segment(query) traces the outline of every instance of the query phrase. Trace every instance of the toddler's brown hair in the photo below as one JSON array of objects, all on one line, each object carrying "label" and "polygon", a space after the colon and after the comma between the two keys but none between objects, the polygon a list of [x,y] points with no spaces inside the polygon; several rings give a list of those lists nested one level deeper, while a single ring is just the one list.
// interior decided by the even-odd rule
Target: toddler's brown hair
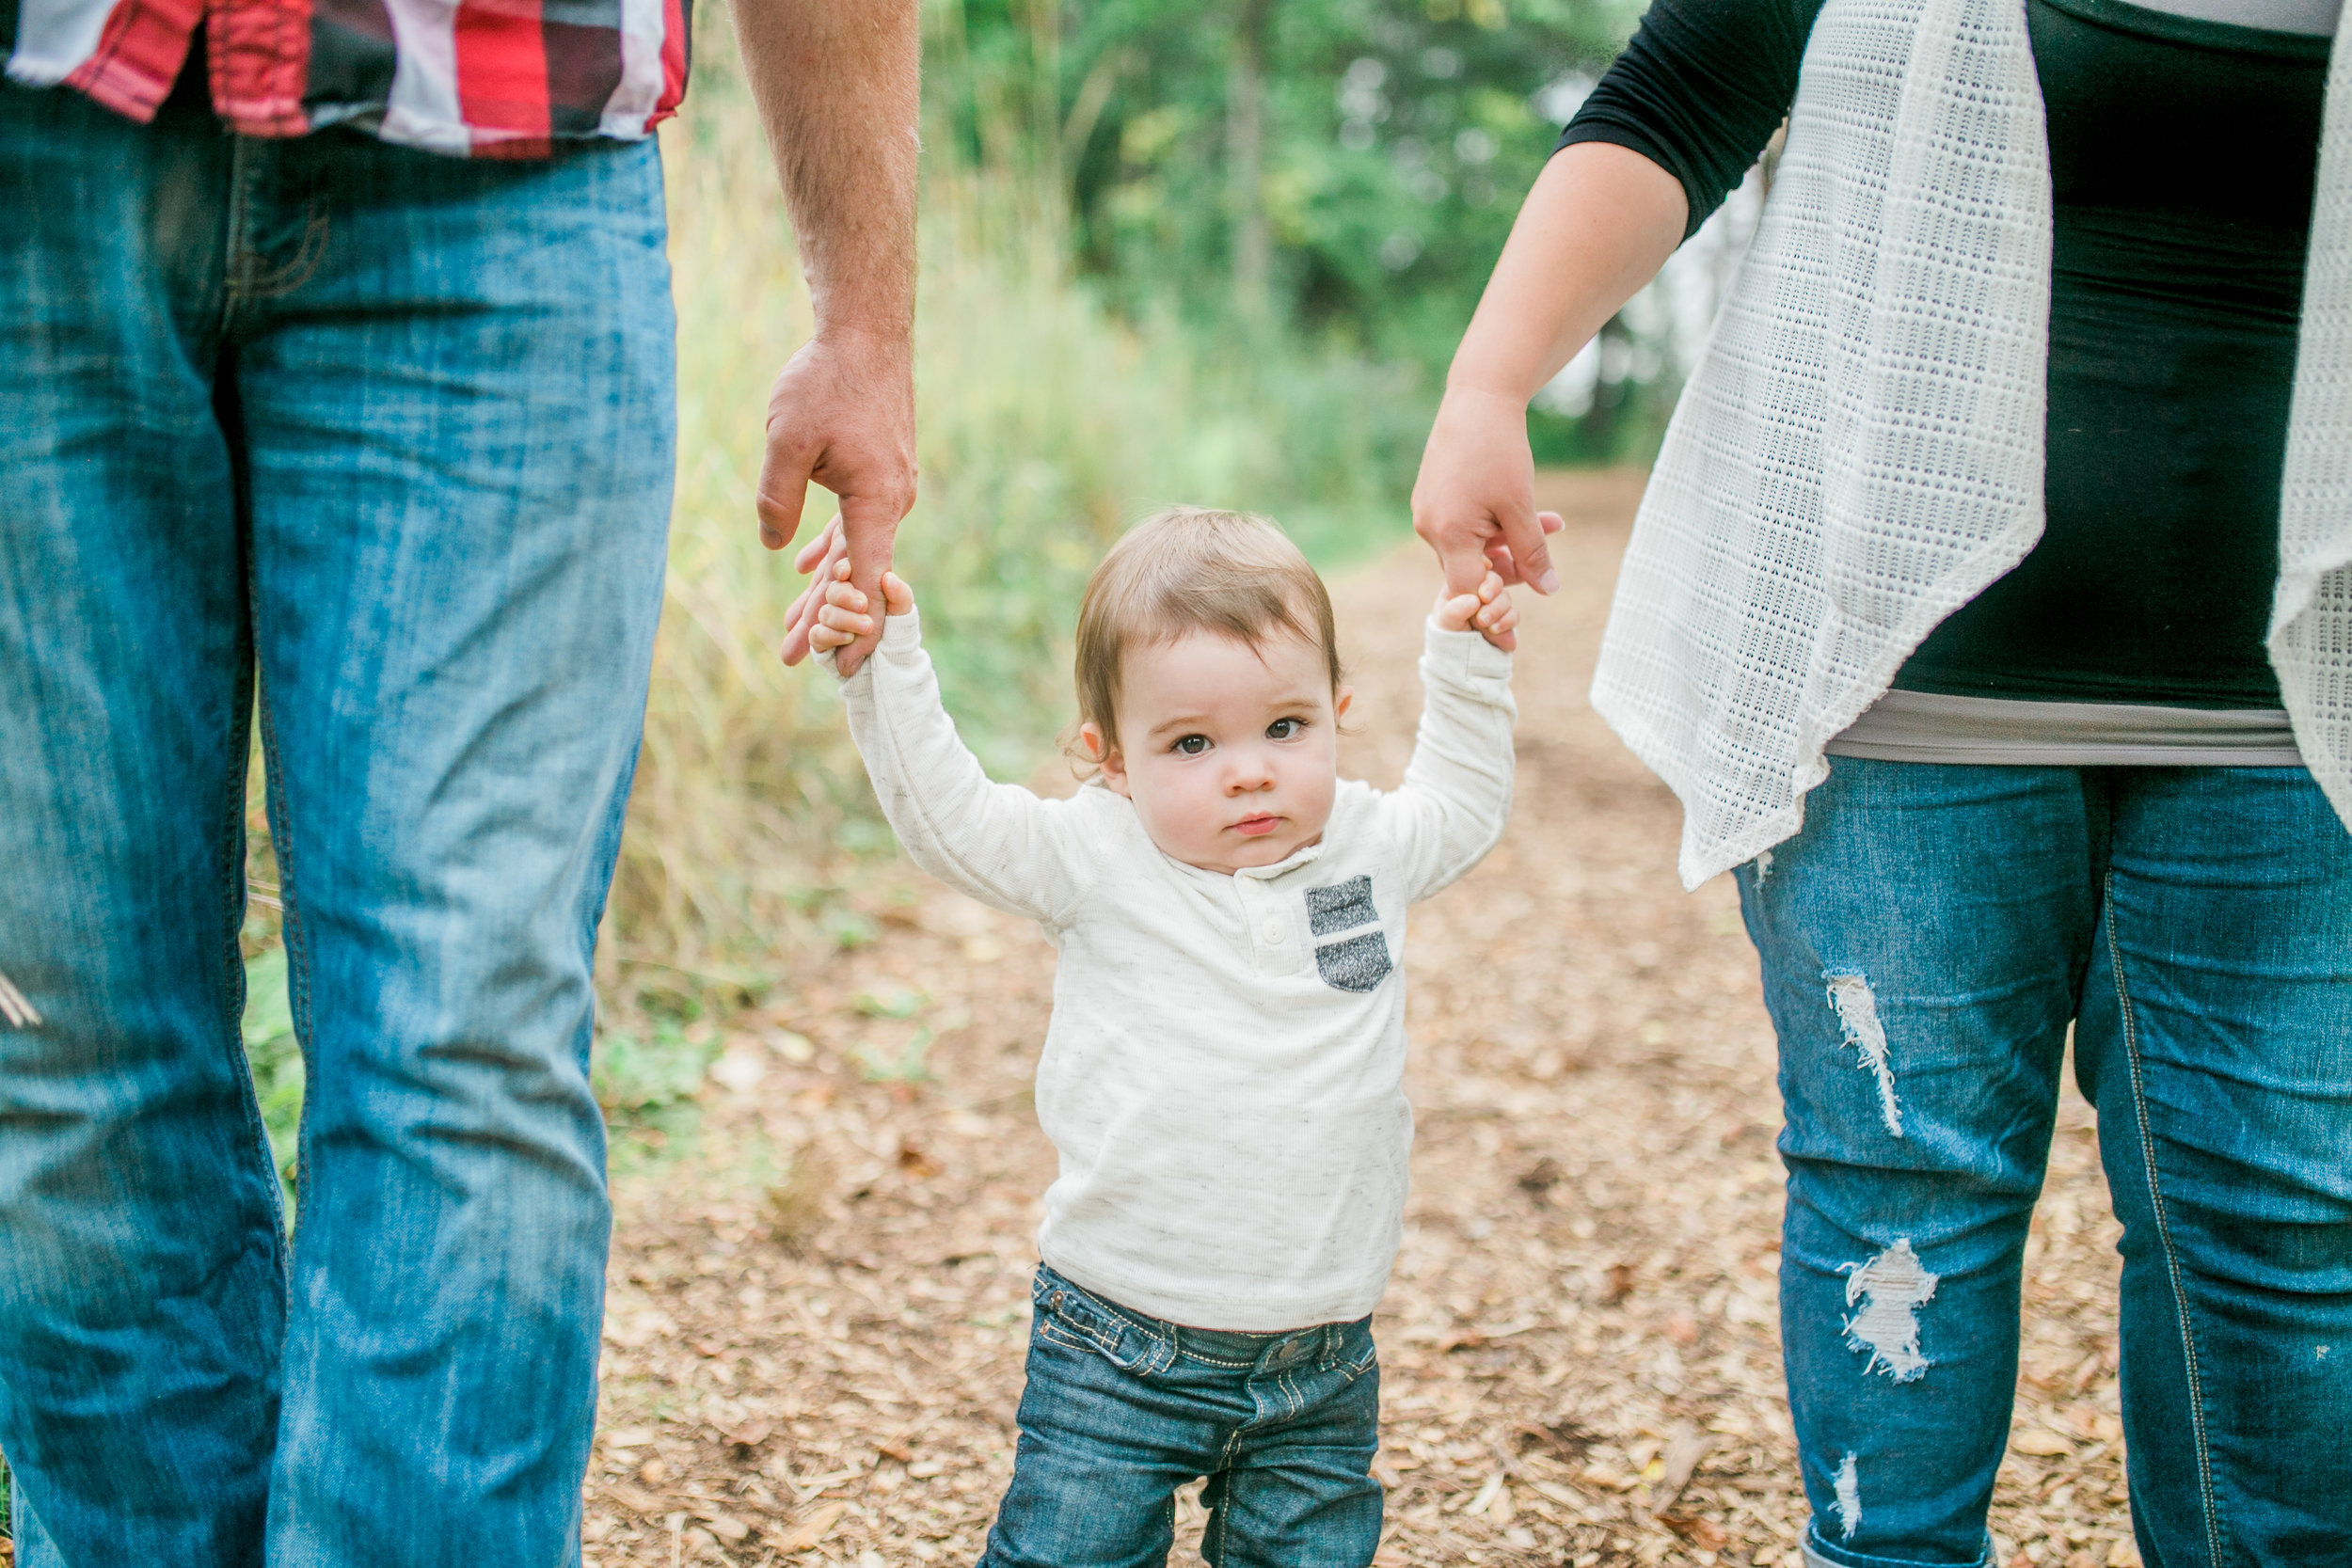
[{"label": "toddler's brown hair", "polygon": [[1326,586],[1295,544],[1264,515],[1180,505],[1164,509],[1139,522],[1112,547],[1090,578],[1081,604],[1076,635],[1076,685],[1081,721],[1096,724],[1110,747],[1118,746],[1115,714],[1124,657],[1131,647],[1172,641],[1198,630],[1227,637],[1258,650],[1269,637],[1288,633],[1317,645],[1325,657],[1334,692],[1343,680],[1332,608]]}]

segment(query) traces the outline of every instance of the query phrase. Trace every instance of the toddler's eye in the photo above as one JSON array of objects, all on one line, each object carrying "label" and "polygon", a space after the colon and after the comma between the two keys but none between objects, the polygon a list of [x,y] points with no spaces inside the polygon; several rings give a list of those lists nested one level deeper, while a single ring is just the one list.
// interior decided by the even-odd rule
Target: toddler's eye
[{"label": "toddler's eye", "polygon": [[1173,743],[1171,750],[1181,755],[1197,756],[1205,752],[1209,748],[1210,742],[1205,736],[1195,734],[1182,736]]},{"label": "toddler's eye", "polygon": [[1267,727],[1265,734],[1268,738],[1276,740],[1286,740],[1295,737],[1306,728],[1306,721],[1295,718],[1283,718],[1276,721]]}]

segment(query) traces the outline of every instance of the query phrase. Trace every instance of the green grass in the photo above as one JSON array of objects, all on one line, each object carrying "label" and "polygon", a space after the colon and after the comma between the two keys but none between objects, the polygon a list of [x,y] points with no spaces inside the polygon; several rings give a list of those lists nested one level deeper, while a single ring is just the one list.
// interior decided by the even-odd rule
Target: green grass
[{"label": "green grass", "polygon": [[720,1051],[715,1030],[661,1020],[640,1031],[610,1027],[598,1035],[591,1079],[611,1131],[611,1164],[616,1171],[626,1172],[691,1153],[701,1118],[694,1100]]},{"label": "green grass", "polygon": [[272,945],[246,960],[246,1002],[242,1023],[243,1039],[290,1217],[293,1212],[295,1191],[299,1117],[305,1085],[305,1062],[296,1039],[288,991],[286,954],[281,946]]}]

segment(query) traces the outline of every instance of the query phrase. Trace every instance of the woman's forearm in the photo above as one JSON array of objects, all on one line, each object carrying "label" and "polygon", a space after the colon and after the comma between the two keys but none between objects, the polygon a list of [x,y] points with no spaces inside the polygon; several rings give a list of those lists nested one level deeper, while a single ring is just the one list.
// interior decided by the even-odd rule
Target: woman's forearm
[{"label": "woman's forearm", "polygon": [[1525,421],[1528,402],[1659,268],[1683,237],[1688,209],[1681,182],[1649,158],[1612,143],[1575,143],[1555,154],[1530,193],[1454,362],[1411,499],[1417,532],[1438,553],[1450,593],[1470,592],[1490,566],[1548,594],[1558,585],[1544,537],[1548,523],[1534,506],[1534,471]]},{"label": "woman's forearm", "polygon": [[1586,142],[1568,146],[1551,159],[1529,194],[1448,374],[1447,390],[1483,393],[1526,404],[1657,271],[1683,239],[1688,209],[1681,182],[1646,156],[1613,143]]}]

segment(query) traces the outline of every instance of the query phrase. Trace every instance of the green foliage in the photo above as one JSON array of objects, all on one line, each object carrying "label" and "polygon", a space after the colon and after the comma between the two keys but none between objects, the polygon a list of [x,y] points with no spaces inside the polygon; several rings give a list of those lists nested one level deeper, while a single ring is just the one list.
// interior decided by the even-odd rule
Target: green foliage
[{"label": "green foliage", "polygon": [[717,1054],[715,1044],[691,1040],[676,1025],[664,1022],[656,1026],[648,1038],[618,1030],[600,1036],[592,1078],[596,1098],[609,1113],[618,1116],[641,1116],[662,1111],[691,1098],[699,1087]]},{"label": "green foliage", "polygon": [[244,1044],[291,1223],[296,1195],[299,1130],[305,1089],[305,1061],[296,1037],[289,992],[287,958],[282,946],[273,945],[245,961],[246,996],[241,1029]]},{"label": "green foliage", "polygon": [[693,1100],[720,1052],[716,1033],[662,1020],[642,1034],[617,1029],[600,1031],[592,1061],[592,1084],[612,1135],[612,1164],[625,1169],[658,1153],[682,1153],[699,1124],[699,1110]]},{"label": "green foliage", "polygon": [[852,1004],[860,1014],[868,1018],[909,1019],[915,1017],[930,1004],[930,998],[922,991],[908,988],[893,988],[882,992],[860,991]]},{"label": "green foliage", "polygon": [[598,1037],[591,1076],[598,1104],[614,1117],[648,1117],[691,1098],[718,1057],[718,1043],[712,1034],[695,1039],[672,1022],[660,1022],[644,1037],[621,1030],[608,1030]]},{"label": "green foliage", "polygon": [[857,1052],[862,1075],[867,1082],[912,1085],[931,1081],[932,1075],[928,1067],[928,1052],[935,1038],[930,1027],[920,1026],[895,1053],[872,1042],[862,1045]]},{"label": "green foliage", "polygon": [[[928,1052],[936,1037],[929,1025],[917,1023],[913,1032],[894,1048],[871,1038],[858,1048],[857,1055],[862,1075],[869,1082],[914,1085],[932,1080],[928,1065]],[[930,1004],[930,997],[916,989],[899,987],[879,991],[860,991],[853,1001],[858,1013],[872,1020],[914,1021]]]},{"label": "green foliage", "polygon": [[[932,6],[928,83],[935,143],[977,166],[1015,165],[1059,179],[1069,195],[1077,261],[1132,315],[1178,300],[1196,323],[1255,310],[1360,345],[1377,358],[1442,371],[1525,193],[1550,152],[1564,110],[1623,44],[1642,8],[1636,0],[941,0]],[[1252,244],[1266,247],[1265,277],[1253,277]]]}]

